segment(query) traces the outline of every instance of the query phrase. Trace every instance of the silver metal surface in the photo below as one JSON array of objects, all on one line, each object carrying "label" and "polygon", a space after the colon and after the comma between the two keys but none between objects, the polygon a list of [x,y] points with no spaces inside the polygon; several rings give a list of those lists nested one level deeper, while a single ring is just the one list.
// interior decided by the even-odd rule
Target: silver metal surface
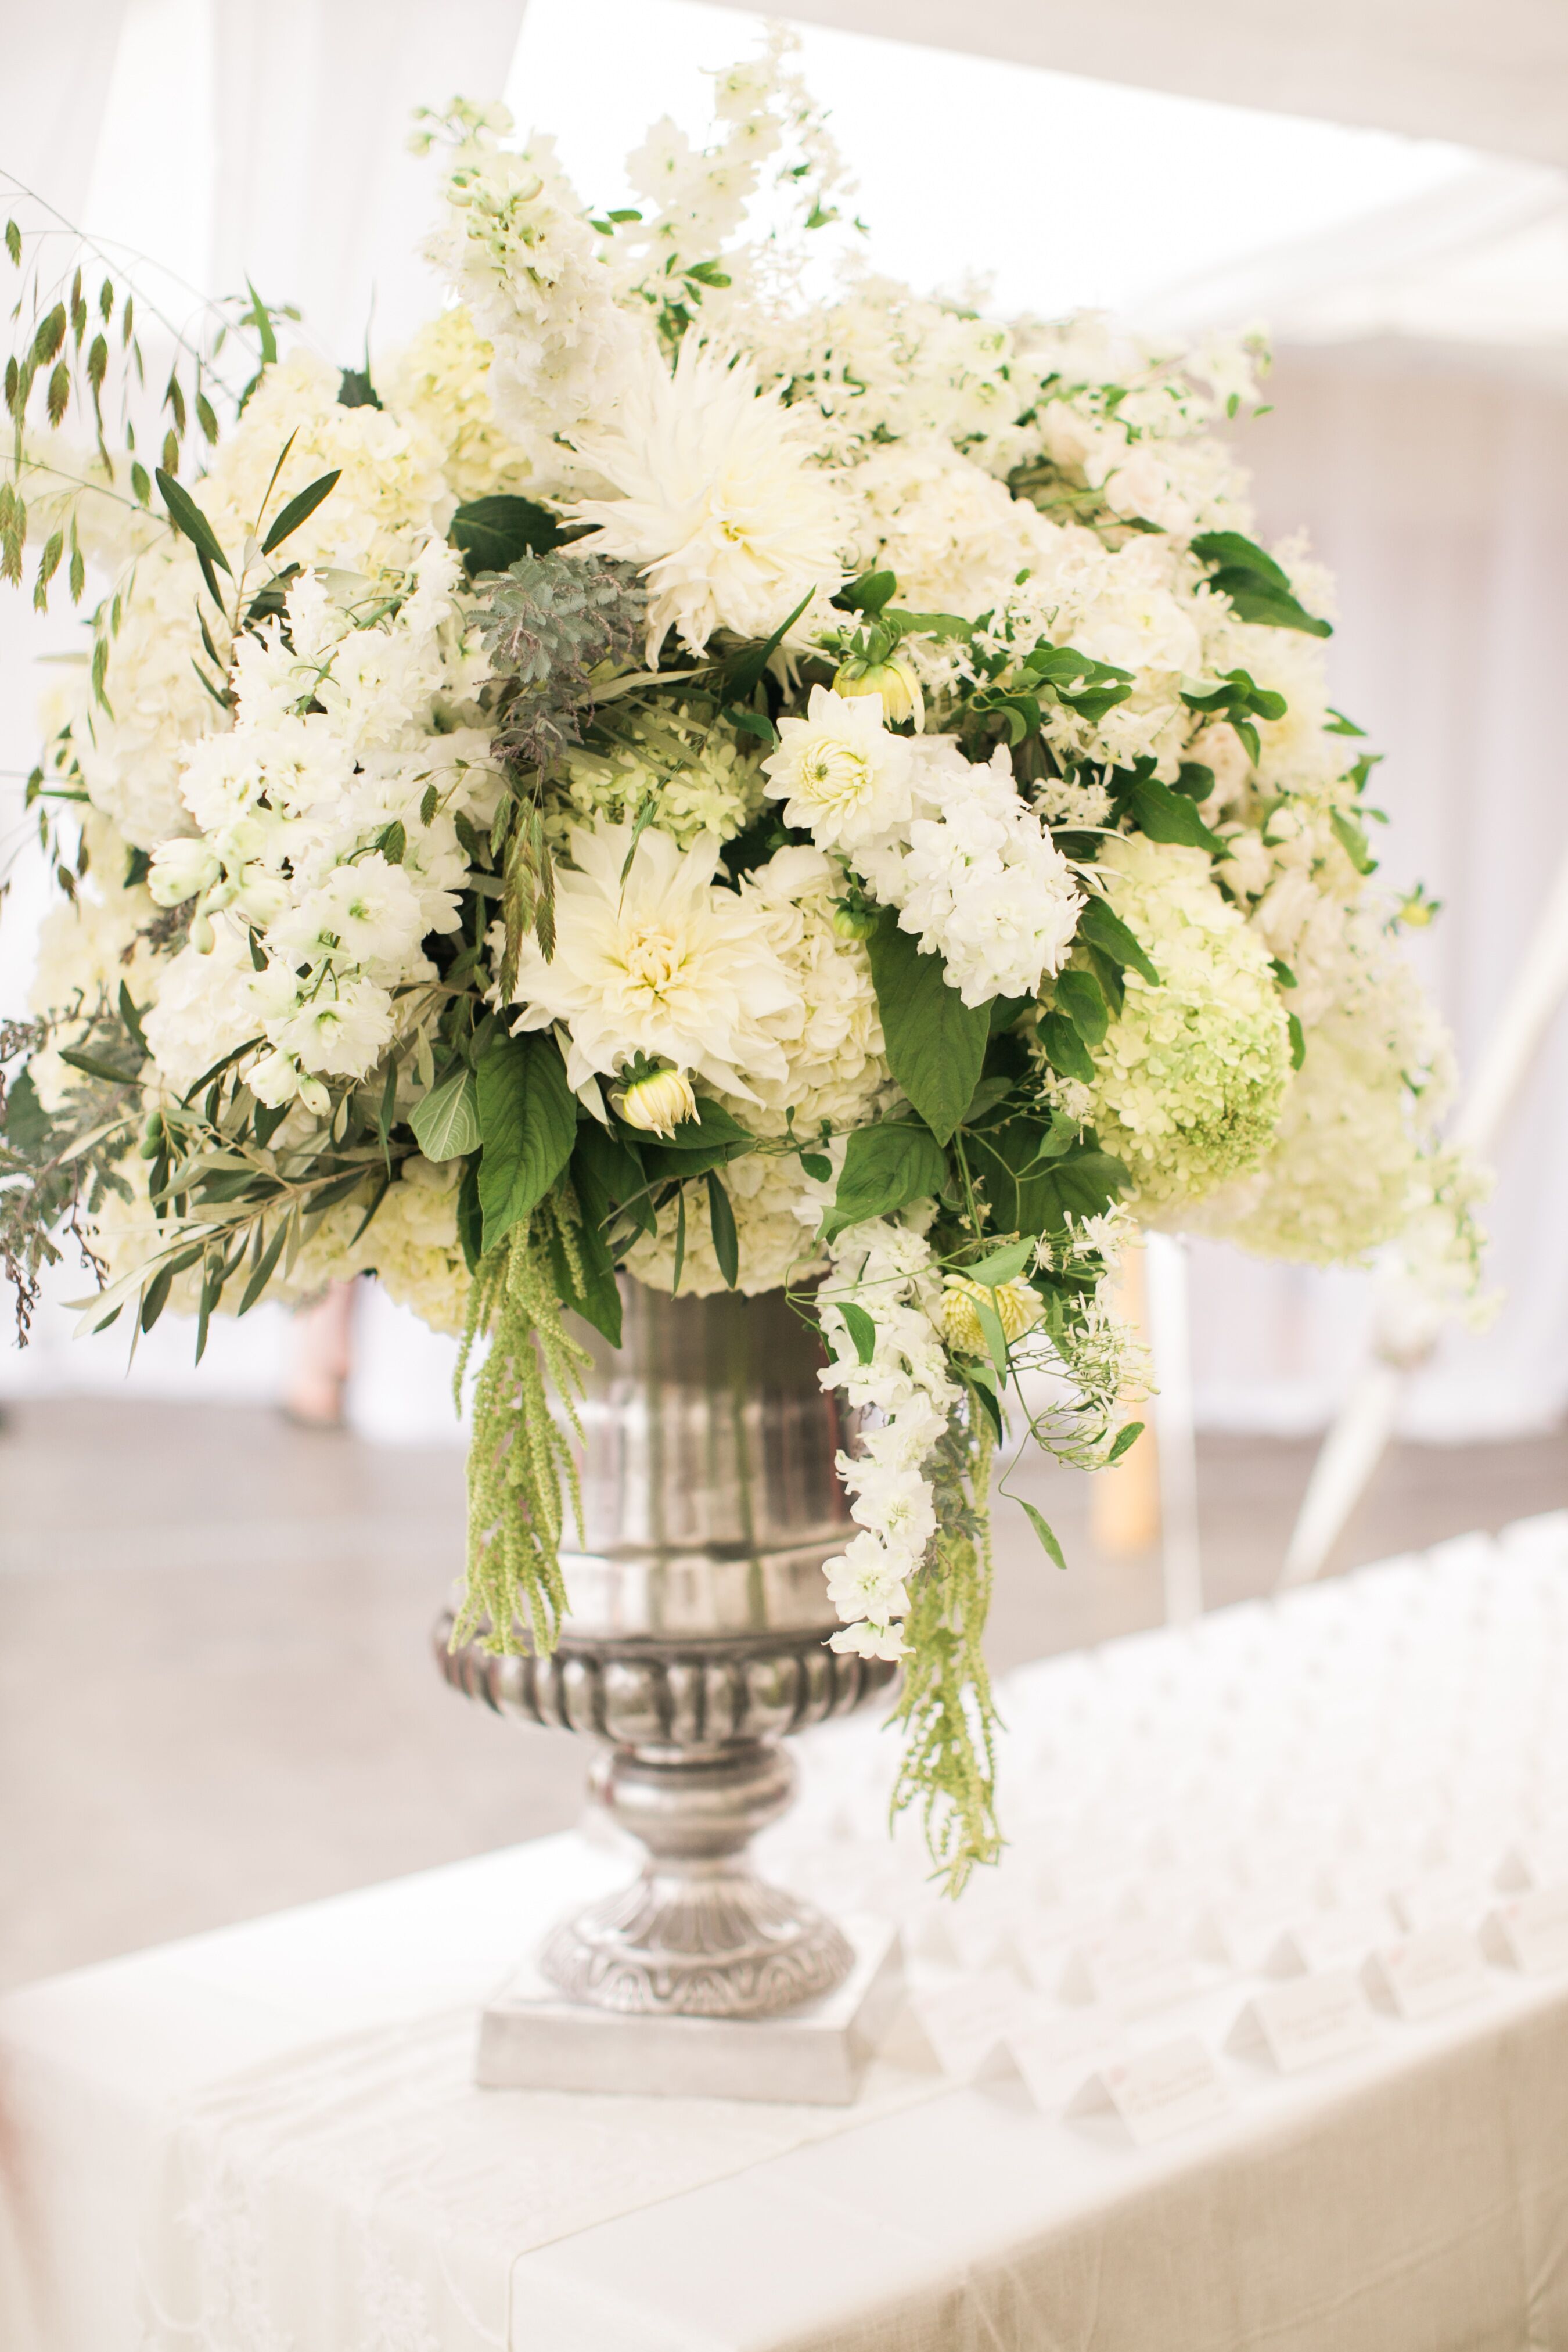
[{"label": "silver metal surface", "polygon": [[560,1998],[534,1969],[523,1969],[482,2012],[476,2077],[481,2086],[711,2097],[837,2105],[852,2104],[867,2061],[879,2046],[901,2000],[904,1979],[898,1931],[891,1922],[864,1917],[845,1922],[853,1958],[849,1973],[835,1991],[805,2008],[774,2018],[742,2020],[663,2015],[616,2016]]},{"label": "silver metal surface", "polygon": [[826,1648],[835,1623],[820,1570],[854,1531],[834,1463],[851,1436],[837,1397],[820,1389],[820,1343],[780,1294],[674,1300],[624,1280],[624,1347],[613,1351],[594,1333],[579,1462],[584,1509],[583,1549],[562,1554],[570,1610],[552,1656],[492,1656],[478,1640],[451,1652],[449,1616],[437,1631],[437,1656],[449,1681],[502,1712],[610,1743],[592,1772],[593,1792],[649,1856],[635,1885],[557,1927],[540,1958],[546,1977],[574,2001],[603,2010],[668,2018],[760,2019],[822,2001],[850,1977],[855,1956],[841,1932],[811,1906],[759,1882],[745,1859],[751,1837],[788,1806],[795,1774],[779,1738],[856,1706],[891,1682],[895,1669]]}]

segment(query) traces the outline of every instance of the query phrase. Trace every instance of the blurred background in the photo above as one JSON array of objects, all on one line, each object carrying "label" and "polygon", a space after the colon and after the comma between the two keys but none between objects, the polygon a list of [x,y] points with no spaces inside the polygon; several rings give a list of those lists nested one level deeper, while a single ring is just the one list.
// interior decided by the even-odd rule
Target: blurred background
[{"label": "blurred background", "polygon": [[[985,0],[970,9],[811,0],[801,60],[856,169],[872,262],[924,290],[975,289],[1003,310],[1103,309],[1164,336],[1264,325],[1276,346],[1270,414],[1231,428],[1256,483],[1262,540],[1302,530],[1339,578],[1335,695],[1384,753],[1384,874],[1445,908],[1414,949],[1474,1070],[1568,844],[1560,718],[1568,565],[1568,88],[1555,11],[1519,0],[1486,20],[1411,0],[1315,9],[1310,37],[1281,5]],[[438,1684],[426,1633],[461,1555],[462,1433],[450,1403],[451,1351],[365,1285],[305,1328],[273,1308],[216,1330],[198,1374],[188,1328],[164,1318],[127,1371],[119,1332],[73,1341],[77,1271],[57,1284],[27,1350],[0,1349],[0,1984],[536,1833],[576,1817],[584,1761],[573,1744],[499,1726]],[[304,314],[300,337],[341,362],[388,351],[437,301],[417,254],[433,182],[404,145],[414,106],[503,92],[521,125],[550,127],[585,200],[619,202],[622,157],[662,111],[695,131],[707,117],[704,73],[755,46],[745,11],[670,0],[74,0],[68,12],[2,2],[9,100],[0,167],[124,257],[173,317],[250,278]],[[1401,1395],[1397,1440],[1331,1558],[1339,1568],[1568,1502],[1567,1022],[1554,1022],[1498,1149],[1489,1276],[1504,1300],[1485,1332],[1452,1332]],[[1210,1606],[1271,1587],[1321,1436],[1365,1357],[1370,1277],[1266,1266],[1204,1243],[1189,1251],[1203,1580]],[[1134,1458],[1120,1503],[1060,1469],[1020,1473],[1067,1545],[1065,1578],[999,1505],[995,1667],[1160,1620],[1161,1563]],[[0,1015],[22,1012],[44,887],[21,807],[47,661],[72,642],[68,607],[39,621],[11,597],[0,606]]]}]

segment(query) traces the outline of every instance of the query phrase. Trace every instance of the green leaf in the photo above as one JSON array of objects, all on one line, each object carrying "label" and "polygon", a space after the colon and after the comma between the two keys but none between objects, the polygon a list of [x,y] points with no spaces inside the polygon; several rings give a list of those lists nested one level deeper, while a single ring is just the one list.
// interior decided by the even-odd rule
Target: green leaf
[{"label": "green leaf", "polygon": [[683,1185],[678,1190],[675,1202],[676,1219],[671,1289],[671,1296],[679,1294],[687,1243],[687,1209],[685,1190]]},{"label": "green leaf", "polygon": [[966,1278],[994,1288],[1017,1279],[1033,1263],[1037,1245],[1036,1237],[1031,1235],[1005,1245],[977,1263],[961,1269]]},{"label": "green leaf", "polygon": [[827,1213],[823,1232],[828,1240],[851,1226],[874,1217],[889,1214],[913,1201],[939,1193],[948,1177],[946,1154],[925,1127],[897,1120],[851,1130],[832,1209]]},{"label": "green leaf", "polygon": [[1021,1496],[1014,1496],[1027,1517],[1041,1545],[1058,1570],[1066,1570],[1067,1563],[1058,1540],[1050,1527],[1037,1508]]},{"label": "green leaf", "polygon": [[279,515],[262,542],[262,553],[268,556],[310,517],[330,494],[341,478],[341,467],[317,478],[289,501]]},{"label": "green leaf", "polygon": [[1143,1433],[1144,1423],[1141,1421],[1126,1423],[1119,1433],[1107,1455],[1105,1467],[1113,1465],[1131,1447]]},{"label": "green leaf", "polygon": [[831,600],[838,608],[862,613],[872,618],[879,616],[897,589],[896,574],[889,570],[876,570],[863,574],[845,585]]},{"label": "green leaf", "polygon": [[1377,862],[1371,857],[1364,830],[1343,809],[1331,809],[1331,820],[1335,835],[1355,869],[1363,876],[1369,875],[1376,870]]},{"label": "green leaf", "polygon": [[151,1052],[142,1026],[139,1010],[131,996],[126,983],[121,982],[119,992],[119,1010],[122,1024],[144,1059]]},{"label": "green leaf", "polygon": [[1055,1003],[1066,1013],[1088,1047],[1095,1047],[1104,1040],[1109,1024],[1109,1011],[1100,985],[1091,973],[1068,969],[1058,974],[1055,985]]},{"label": "green leaf", "polygon": [[552,1223],[550,1241],[551,1265],[557,1293],[563,1304],[584,1317],[613,1347],[620,1347],[622,1336],[622,1304],[612,1255],[602,1231],[611,1205],[593,1161],[585,1156],[581,1146],[589,1130],[603,1138],[604,1131],[594,1119],[580,1121],[578,1147],[572,1160],[572,1184],[580,1214],[574,1222],[574,1237],[583,1280],[580,1287],[556,1227]]},{"label": "green leaf", "polygon": [[1137,971],[1152,987],[1160,984],[1159,974],[1134,934],[1103,898],[1090,898],[1080,914],[1078,928],[1079,936],[1110,958],[1116,964]]},{"label": "green leaf", "polygon": [[765,641],[744,649],[725,671],[725,691],[730,699],[744,702],[752,696],[787,633],[805,611],[815,592],[810,590]]},{"label": "green leaf", "polygon": [[1130,785],[1127,795],[1142,831],[1156,842],[1199,847],[1213,856],[1224,853],[1228,846],[1203,821],[1194,802],[1152,777],[1140,777]]},{"label": "green leaf", "polygon": [[1054,1011],[1042,1013],[1038,1024],[1038,1035],[1047,1061],[1058,1075],[1092,1085],[1095,1074],[1094,1062],[1077,1028],[1066,1013]]},{"label": "green leaf", "polygon": [[865,1365],[871,1361],[876,1347],[876,1325],[870,1314],[863,1307],[852,1301],[846,1301],[839,1305],[839,1310],[860,1364]]},{"label": "green leaf", "polygon": [[425,1158],[436,1163],[468,1155],[480,1148],[481,1135],[476,1080],[472,1073],[463,1068],[425,1097],[414,1109],[409,1123]]},{"label": "green leaf", "polygon": [[61,1049],[59,1055],[61,1061],[92,1077],[121,1087],[137,1084],[134,1074],[78,1049]]},{"label": "green leaf", "polygon": [[912,938],[899,929],[895,909],[885,908],[867,943],[891,1072],[940,1144],[948,1142],[963,1118],[981,1076],[989,1029],[990,1004],[970,1007],[948,982],[941,958],[922,953]]},{"label": "green leaf", "polygon": [[706,1179],[709,1199],[710,1232],[717,1260],[727,1286],[733,1291],[738,1278],[739,1264],[738,1237],[731,1204],[722,1181],[715,1171],[709,1170]]},{"label": "green leaf", "polygon": [[980,1298],[972,1302],[993,1363],[1000,1376],[1005,1379],[1009,1370],[1008,1344],[1000,1318],[994,1307],[987,1299]]},{"label": "green leaf", "polygon": [[1333,635],[1332,625],[1310,614],[1289,591],[1276,591],[1258,583],[1246,573],[1222,570],[1211,575],[1211,584],[1227,596],[1237,617],[1245,623],[1291,629],[1323,639]]},{"label": "green leaf", "polygon": [[469,1161],[459,1187],[456,1218],[458,1234],[469,1276],[477,1272],[482,1250],[482,1212],[479,1202],[478,1160]]},{"label": "green leaf", "polygon": [[274,364],[279,354],[270,313],[251,281],[247,278],[247,289],[251,299],[249,319],[258,334],[263,367]]},{"label": "green leaf", "polygon": [[1229,530],[1197,534],[1190,542],[1194,552],[1205,563],[1243,572],[1261,582],[1289,593],[1289,581],[1283,569],[1260,546],[1242,534]]},{"label": "green leaf", "polygon": [[1131,1183],[1130,1173],[1122,1161],[1094,1146],[1064,1157],[1055,1167],[1048,1178],[1064,1207],[1079,1219],[1102,1213]]},{"label": "green leaf", "polygon": [[576,1107],[559,1050],[552,1036],[535,1034],[497,1038],[479,1057],[476,1067],[478,1116],[482,1143],[478,1185],[482,1223],[482,1247],[487,1254],[515,1224],[527,1218],[554,1183],[571,1156],[575,1138]]},{"label": "green leaf", "polygon": [[232,577],[232,570],[209,521],[189,493],[163,467],[155,468],[155,479],[173,524],[194,544],[205,567],[216,566]]},{"label": "green leaf", "polygon": [[1306,1037],[1300,1019],[1295,1013],[1290,1012],[1286,1015],[1289,1040],[1291,1068],[1298,1071],[1301,1068],[1306,1055]]},{"label": "green leaf", "polygon": [[450,539],[462,553],[470,578],[488,572],[504,572],[527,554],[542,555],[559,546],[564,534],[560,520],[534,501],[511,494],[493,494],[462,504],[455,510],[449,529]]},{"label": "green leaf", "polygon": [[279,1259],[289,1231],[289,1219],[287,1215],[280,1215],[272,1238],[247,1281],[237,1312],[242,1318],[260,1297]]},{"label": "green leaf", "polygon": [[367,369],[344,368],[342,372],[336,404],[347,408],[369,406],[380,410],[384,404],[374,385]]},{"label": "green leaf", "polygon": [[1005,1430],[996,1390],[996,1376],[989,1363],[981,1363],[971,1360],[962,1367],[962,1376],[972,1398],[984,1411],[997,1444],[1005,1443]]}]

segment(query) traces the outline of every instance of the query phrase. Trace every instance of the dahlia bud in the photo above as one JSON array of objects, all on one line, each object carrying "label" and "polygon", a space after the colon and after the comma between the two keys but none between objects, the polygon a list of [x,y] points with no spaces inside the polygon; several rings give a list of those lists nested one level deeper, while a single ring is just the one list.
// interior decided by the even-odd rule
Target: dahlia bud
[{"label": "dahlia bud", "polygon": [[877,924],[879,909],[863,902],[846,899],[834,902],[835,909],[832,919],[833,932],[840,939],[848,941],[862,941],[869,938]]},{"label": "dahlia bud", "polygon": [[680,1122],[697,1118],[697,1101],[686,1073],[672,1067],[663,1067],[640,1076],[613,1098],[616,1109],[626,1123],[645,1132],[669,1137]]},{"label": "dahlia bud", "polygon": [[959,1353],[983,1356],[988,1351],[977,1308],[981,1301],[994,1308],[1008,1345],[1037,1325],[1044,1312],[1039,1297],[1028,1284],[1016,1280],[990,1287],[963,1275],[949,1275],[945,1279],[942,1308],[942,1328],[949,1345]]},{"label": "dahlia bud", "polygon": [[923,731],[924,712],[923,698],[918,677],[909,663],[896,657],[873,666],[854,656],[841,665],[834,679],[834,690],[846,699],[875,694],[881,698],[885,719],[890,725],[911,719],[916,731]]}]

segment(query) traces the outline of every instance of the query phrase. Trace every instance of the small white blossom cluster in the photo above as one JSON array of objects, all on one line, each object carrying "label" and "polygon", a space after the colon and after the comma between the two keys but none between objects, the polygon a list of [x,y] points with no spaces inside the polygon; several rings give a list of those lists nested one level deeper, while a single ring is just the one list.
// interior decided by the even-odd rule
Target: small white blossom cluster
[{"label": "small white blossom cluster", "polygon": [[[830,1246],[830,1271],[821,1294],[821,1324],[833,1360],[821,1375],[824,1388],[842,1390],[848,1403],[867,1414],[858,1454],[838,1457],[859,1533],[826,1566],[830,1598],[843,1622],[830,1646],[870,1657],[896,1659],[904,1654],[903,1618],[910,1609],[909,1581],[919,1572],[937,1528],[928,1463],[962,1394],[948,1370],[941,1327],[942,1287],[929,1244],[917,1231],[878,1219],[856,1225]],[[861,1362],[842,1312],[846,1301],[860,1307],[875,1325],[876,1343],[869,1362]]]},{"label": "small white blossom cluster", "polygon": [[[288,593],[285,615],[243,641],[237,651],[235,726],[192,747],[179,781],[187,820],[200,829],[162,841],[153,856],[148,887],[162,907],[195,906],[189,940],[164,971],[144,1033],[160,1072],[176,1093],[249,1038],[265,1037],[268,1049],[247,1072],[257,1099],[277,1108],[299,1097],[320,1116],[331,1108],[327,1078],[360,1079],[378,1062],[399,1024],[397,992],[435,976],[420,942],[455,929],[467,862],[456,829],[457,814],[493,802],[497,782],[485,737],[475,730],[432,736],[430,706],[450,683],[457,558],[437,545],[422,555],[395,611],[367,625],[334,601],[321,574],[309,573]],[[396,860],[384,854],[397,828]]]}]

